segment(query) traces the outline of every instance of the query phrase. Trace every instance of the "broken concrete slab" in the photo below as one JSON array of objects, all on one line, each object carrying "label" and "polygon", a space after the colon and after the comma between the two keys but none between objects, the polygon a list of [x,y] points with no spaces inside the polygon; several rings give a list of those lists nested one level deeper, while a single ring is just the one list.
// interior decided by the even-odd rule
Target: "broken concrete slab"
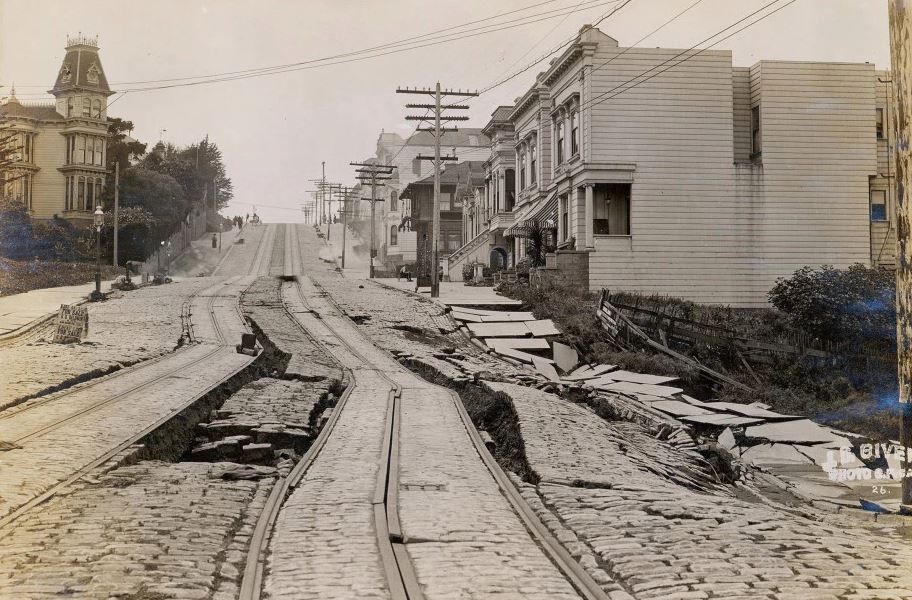
[{"label": "broken concrete slab", "polygon": [[571,371],[575,368],[579,361],[578,354],[574,348],[565,344],[555,341],[552,346],[554,361],[560,370],[566,373]]},{"label": "broken concrete slab", "polygon": [[535,337],[542,337],[556,335],[560,335],[561,332],[556,328],[553,322],[549,319],[544,320],[528,321],[523,323]]},{"label": "broken concrete slab", "polygon": [[678,380],[676,377],[651,375],[647,374],[636,373],[624,370],[619,370],[610,372],[610,377],[617,381],[623,381],[643,384],[658,385]]},{"label": "broken concrete slab", "polygon": [[706,403],[702,401],[685,394],[681,394],[679,397],[684,401],[685,401],[696,406],[705,406]]},{"label": "broken concrete slab", "polygon": [[632,394],[647,394],[669,398],[677,394],[681,393],[684,389],[668,386],[641,384],[623,381],[606,384],[602,384],[595,386],[604,390]]},{"label": "broken concrete slab", "polygon": [[494,314],[480,316],[483,322],[524,322],[537,320],[531,312],[494,312]]},{"label": "broken concrete slab", "polygon": [[651,407],[676,417],[712,414],[711,412],[705,409],[692,405],[688,403],[674,400],[662,400],[651,403]]},{"label": "broken concrete slab", "polygon": [[537,372],[551,381],[560,382],[560,376],[554,366],[554,361],[536,356],[533,356],[532,362]]},{"label": "broken concrete slab", "polygon": [[509,347],[501,347],[494,350],[495,354],[501,355],[528,364],[532,364],[533,360],[536,356],[520,350]]},{"label": "broken concrete slab", "polygon": [[[750,438],[766,440],[773,442],[786,442],[807,444],[836,443],[842,440],[848,441],[822,426],[808,419],[799,419],[785,422],[768,423],[749,427],[745,430],[745,435]],[[847,442],[847,446],[852,444]]]},{"label": "broken concrete slab", "polygon": [[719,436],[717,440],[720,445],[725,448],[731,451],[738,446],[737,442],[731,429],[727,427]]},{"label": "broken concrete slab", "polygon": [[801,417],[797,415],[785,415],[755,406],[729,402],[711,402],[707,403],[701,403],[700,406],[716,412],[723,412],[734,413],[746,416],[762,418],[769,420],[789,420],[800,419]]},{"label": "broken concrete slab", "polygon": [[798,451],[795,447],[789,444],[775,443],[777,444],[762,444],[744,449],[742,452],[741,457],[744,461],[754,465],[775,465],[792,463],[805,464],[812,464],[811,459]]},{"label": "broken concrete slab", "polygon": [[841,455],[838,449],[831,448],[829,443],[821,445],[795,445],[796,450],[809,457],[812,461],[823,469],[838,468],[864,468],[866,465],[853,454]]},{"label": "broken concrete slab", "polygon": [[710,425],[723,427],[727,427],[731,426],[735,427],[755,424],[764,422],[761,419],[732,415],[714,413],[713,414],[680,417],[682,421],[705,425]]},{"label": "broken concrete slab", "polygon": [[477,315],[472,314],[453,311],[451,315],[455,320],[465,322],[472,322],[479,323],[483,322],[484,317]]},{"label": "broken concrete slab", "polygon": [[467,326],[474,336],[483,338],[494,337],[529,337],[530,331],[526,323],[518,322],[507,322],[505,323],[468,323]]},{"label": "broken concrete slab", "polygon": [[615,365],[597,365],[593,366],[585,365],[580,367],[565,377],[567,380],[578,381],[595,378],[613,370],[618,367]]},{"label": "broken concrete slab", "polygon": [[502,348],[507,348],[527,350],[550,350],[547,340],[539,338],[486,338],[485,343],[491,348],[495,350]]}]

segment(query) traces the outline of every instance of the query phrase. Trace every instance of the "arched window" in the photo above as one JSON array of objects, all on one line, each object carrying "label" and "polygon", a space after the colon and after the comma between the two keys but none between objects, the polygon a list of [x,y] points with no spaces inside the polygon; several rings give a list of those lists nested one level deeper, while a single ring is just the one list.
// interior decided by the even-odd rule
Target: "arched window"
[{"label": "arched window", "polygon": [[92,103],[92,117],[97,119],[101,119],[101,102],[99,99],[95,99]]},{"label": "arched window", "polygon": [[87,117],[91,117],[91,99],[87,97],[83,99],[83,103],[82,116]]},{"label": "arched window", "polygon": [[397,226],[393,225],[390,229],[390,246],[394,246],[398,245],[398,230]]},{"label": "arched window", "polygon": [[67,117],[71,117],[74,116],[75,108],[75,100],[72,96],[67,99]]}]

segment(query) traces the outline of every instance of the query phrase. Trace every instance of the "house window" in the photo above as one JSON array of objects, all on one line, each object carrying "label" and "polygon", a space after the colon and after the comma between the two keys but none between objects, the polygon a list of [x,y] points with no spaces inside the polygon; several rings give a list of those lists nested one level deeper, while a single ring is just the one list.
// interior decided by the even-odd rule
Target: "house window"
[{"label": "house window", "polygon": [[75,110],[75,98],[69,97],[67,100],[67,117],[71,117],[74,116]]},{"label": "house window", "polygon": [[95,140],[95,159],[94,164],[98,166],[102,166],[104,164],[103,155],[104,146],[105,142],[104,138],[96,137]]},{"label": "house window", "polygon": [[65,210],[71,210],[72,202],[72,196],[71,192],[72,186],[72,177],[67,176],[69,177],[65,177]]},{"label": "house window", "polygon": [[575,156],[579,154],[579,140],[578,117],[578,112],[575,111],[570,113],[570,128],[571,156]]},{"label": "house window", "polygon": [[26,133],[22,133],[20,136],[20,160],[23,162],[32,163],[32,134]]},{"label": "house window", "polygon": [[77,182],[77,197],[76,208],[84,208],[86,204],[86,182],[84,177],[78,177]]},{"label": "house window", "polygon": [[562,119],[557,121],[556,130],[556,159],[558,166],[564,162],[564,124]]},{"label": "house window", "polygon": [[87,178],[86,181],[87,190],[86,193],[86,201],[85,210],[88,211],[93,210],[95,203],[95,182],[94,178]]},{"label": "house window", "polygon": [[569,200],[567,196],[562,196],[560,199],[560,228],[559,233],[560,237],[560,241],[566,241],[569,237]]},{"label": "house window", "polygon": [[389,239],[390,237],[390,246],[394,246],[398,245],[398,228],[394,225],[390,227]]},{"label": "house window", "polygon": [[597,235],[630,235],[630,206],[631,184],[609,184],[607,185],[596,185],[594,189],[593,208],[593,233]]},{"label": "house window", "polygon": [[442,211],[447,211],[451,210],[452,194],[451,192],[445,192],[441,191],[439,196],[440,200],[440,204],[439,209]]},{"label": "house window", "polygon": [[535,185],[537,178],[536,172],[537,170],[537,140],[533,139],[530,148],[530,183]]},{"label": "house window", "polygon": [[97,119],[101,119],[101,101],[97,99],[92,102],[92,117]]},{"label": "house window", "polygon": [[390,210],[395,212],[398,208],[397,203],[398,196],[396,190],[390,190]]},{"label": "house window", "polygon": [[524,190],[526,187],[526,166],[525,151],[521,149],[519,156],[519,176],[520,180],[519,185],[521,190]]},{"label": "house window", "polygon": [[870,193],[870,215],[871,221],[887,221],[886,198],[886,194],[885,190],[872,190]]},{"label": "house window", "polygon": [[80,135],[76,137],[76,151],[73,163],[81,164],[85,164],[86,156],[86,136]]},{"label": "house window", "polygon": [[421,160],[418,158],[414,158],[412,161],[412,170],[414,175],[419,176],[421,175]]},{"label": "house window", "polygon": [[83,103],[82,116],[87,117],[91,117],[91,99],[87,97],[83,99]]},{"label": "house window", "polygon": [[760,109],[759,105],[751,108],[751,155],[752,157],[760,155],[762,151],[760,121]]},{"label": "house window", "polygon": [[876,135],[877,139],[884,139],[884,108],[876,108]]}]

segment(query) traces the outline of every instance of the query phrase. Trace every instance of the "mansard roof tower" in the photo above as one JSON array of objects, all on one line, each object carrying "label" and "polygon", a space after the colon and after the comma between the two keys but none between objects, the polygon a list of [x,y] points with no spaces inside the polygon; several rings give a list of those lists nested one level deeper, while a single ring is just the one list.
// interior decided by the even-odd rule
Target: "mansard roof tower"
[{"label": "mansard roof tower", "polygon": [[90,116],[94,118],[103,118],[105,104],[105,98],[113,94],[110,88],[100,60],[97,39],[80,35],[76,37],[68,37],[65,56],[53,87],[49,92],[57,98],[55,110],[63,116],[69,118],[80,116]]}]

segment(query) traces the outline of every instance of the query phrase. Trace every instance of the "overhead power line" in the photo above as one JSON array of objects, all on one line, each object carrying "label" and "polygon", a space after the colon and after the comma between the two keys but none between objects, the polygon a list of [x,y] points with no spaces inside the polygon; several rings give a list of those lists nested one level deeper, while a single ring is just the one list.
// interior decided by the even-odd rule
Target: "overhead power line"
[{"label": "overhead power line", "polygon": [[[583,8],[567,6],[496,23],[440,35],[429,33],[404,41],[390,43],[375,47],[332,56],[286,64],[234,72],[189,78],[180,78],[157,80],[149,80],[140,84],[142,87],[127,88],[118,91],[135,92],[150,91],[203,85],[254,78],[362,61],[476,37],[528,25],[616,2],[621,0],[585,0]],[[492,20],[509,13],[476,21]],[[159,85],[144,85],[147,83],[162,83]],[[440,31],[460,28],[458,26]]]},{"label": "overhead power line", "polygon": [[748,23],[735,31],[675,63],[650,75],[639,81],[638,79],[696,49],[701,45],[776,4],[782,0],[773,0],[757,10],[749,14],[685,50],[626,81],[600,94],[581,105],[581,109],[591,107],[616,97],[627,91],[634,88],[675,67],[695,57],[737,34],[769,17],[797,1],[791,0],[766,14]]}]

